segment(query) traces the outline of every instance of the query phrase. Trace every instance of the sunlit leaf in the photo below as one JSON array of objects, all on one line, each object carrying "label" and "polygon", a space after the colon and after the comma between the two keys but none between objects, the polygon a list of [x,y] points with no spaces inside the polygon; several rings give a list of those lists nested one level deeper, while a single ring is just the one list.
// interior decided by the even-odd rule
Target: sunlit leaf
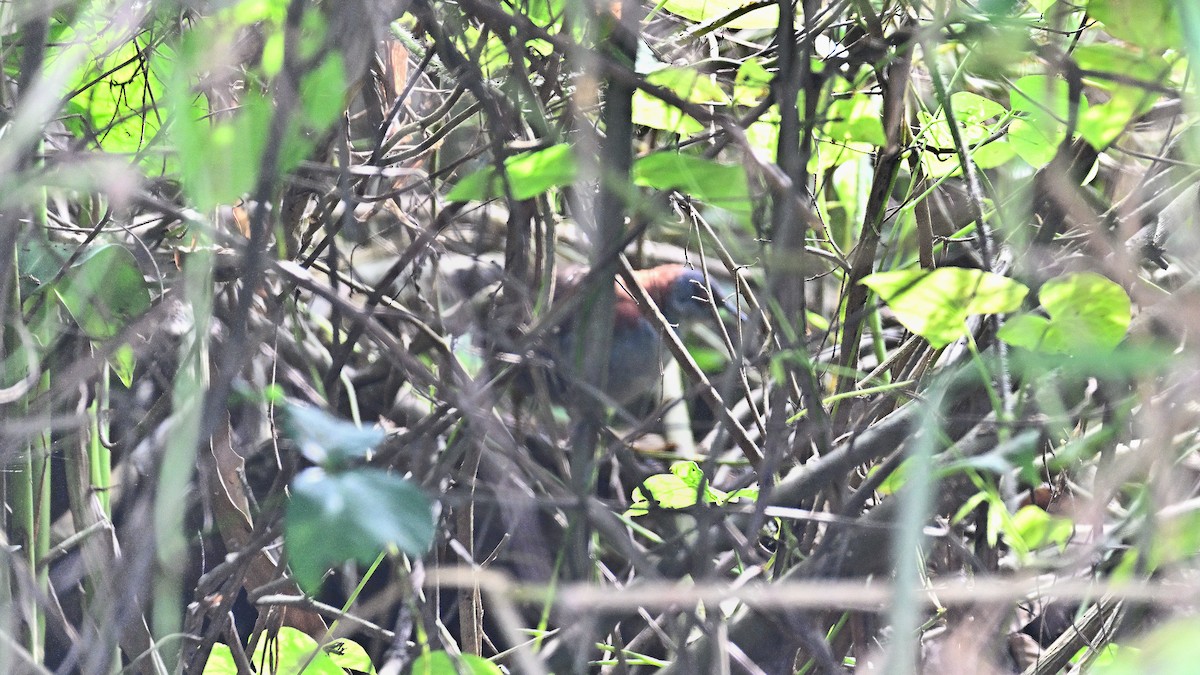
[{"label": "sunlit leaf", "polygon": [[377,672],[366,650],[358,643],[348,639],[342,638],[326,644],[322,648],[334,664],[346,671],[355,671],[372,675]]},{"label": "sunlit leaf", "polygon": [[1124,646],[1110,664],[1093,668],[1090,672],[1096,675],[1143,675],[1147,673],[1158,675],[1189,675],[1195,672],[1197,664],[1200,660],[1200,623],[1193,617],[1183,617],[1156,628],[1146,636],[1129,645]]},{"label": "sunlit leaf", "polygon": [[644,515],[653,507],[668,509],[681,509],[693,506],[697,503],[697,487],[689,484],[673,473],[653,475],[645,479],[641,485],[633,490],[630,508],[626,511],[626,515],[633,516]]},{"label": "sunlit leaf", "polygon": [[882,103],[878,98],[859,94],[848,98],[838,99],[831,104],[829,110],[829,121],[825,130],[831,139],[841,142],[860,142],[882,147],[887,143],[882,124]]},{"label": "sunlit leaf", "polygon": [[[344,675],[345,671],[325,650],[340,643],[347,643],[363,649],[349,640],[338,640],[322,649],[312,637],[292,627],[282,626],[272,640],[265,636],[259,640],[250,660],[259,673],[272,673],[278,675]],[[239,671],[228,645],[217,643],[213,647],[202,671],[203,675],[236,675]],[[375,671],[367,658],[366,668],[355,668],[371,674]],[[354,659],[354,663],[361,663],[361,659]]]},{"label": "sunlit leaf", "polygon": [[1021,539],[1026,550],[1033,551],[1051,545],[1063,547],[1074,533],[1074,523],[1069,519],[1051,515],[1037,506],[1027,505],[1018,510],[1012,517],[1011,530],[1010,535]]},{"label": "sunlit leaf", "polygon": [[[1058,146],[1066,136],[1066,123],[1069,118],[1072,105],[1069,94],[1067,82],[1063,78],[1040,75],[1030,75],[1016,80],[1010,92],[1010,109],[1021,116],[1009,126],[1008,137],[1018,155],[1035,167],[1043,166],[1053,158]],[[1078,103],[1078,114],[1081,119],[1087,114],[1088,104],[1087,97],[1081,94]]]},{"label": "sunlit leaf", "polygon": [[[513,198],[523,200],[535,197],[554,187],[559,187],[573,183],[577,172],[577,164],[571,147],[567,144],[559,144],[544,149],[515,155],[505,160],[505,169]],[[481,201],[504,196],[503,182],[491,165],[463,177],[446,196],[447,201]]]},{"label": "sunlit leaf", "polygon": [[1017,309],[1029,290],[1024,285],[1006,277],[976,269],[949,267],[926,272],[921,270],[906,270],[876,273],[868,276],[861,282],[876,292],[895,314],[897,319],[914,333],[923,337],[934,347],[941,347],[966,335],[966,319],[971,315],[1009,312]]},{"label": "sunlit leaf", "polygon": [[[662,5],[667,11],[695,22],[715,22],[751,3],[746,0],[665,0]],[[773,29],[778,25],[779,17],[778,7],[767,6],[744,13],[723,24],[731,28],[740,29]]]},{"label": "sunlit leaf", "polygon": [[633,94],[631,120],[634,124],[678,134],[686,136],[698,133],[704,130],[704,125],[678,108],[639,89]]},{"label": "sunlit leaf", "polygon": [[1174,6],[1175,0],[1089,0],[1087,7],[1088,14],[1102,23],[1109,34],[1124,41],[1153,50],[1179,48],[1183,46],[1183,35],[1178,15]]},{"label": "sunlit leaf", "polygon": [[728,96],[722,88],[713,80],[711,75],[702,73],[695,68],[681,67],[666,67],[654,71],[646,77],[648,83],[668,89],[688,101],[700,104],[724,104],[728,102]]},{"label": "sunlit leaf", "polygon": [[410,671],[411,675],[501,675],[502,671],[493,663],[479,656],[463,654],[453,657],[444,651],[434,651],[419,656],[413,663]]},{"label": "sunlit leaf", "polygon": [[651,154],[637,160],[632,169],[633,178],[636,185],[663,190],[676,190],[696,198],[709,205],[718,207],[731,212],[747,223],[753,210],[748,179],[744,167],[737,165],[724,164],[698,156],[666,151]]},{"label": "sunlit leaf", "polygon": [[1111,351],[1123,340],[1131,319],[1131,301],[1122,287],[1102,276],[1094,273],[1078,273],[1058,277],[1047,282],[1039,292],[1039,299],[1049,318],[1028,314],[1011,318],[1000,330],[998,336],[1007,343],[1028,349],[1054,353],[1079,353],[1089,351]]}]

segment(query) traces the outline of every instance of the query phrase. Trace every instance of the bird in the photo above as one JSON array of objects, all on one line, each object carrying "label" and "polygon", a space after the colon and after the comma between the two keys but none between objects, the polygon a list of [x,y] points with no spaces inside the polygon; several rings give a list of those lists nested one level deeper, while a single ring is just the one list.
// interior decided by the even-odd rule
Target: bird
[{"label": "bird", "polygon": [[[603,393],[614,403],[626,405],[642,396],[657,391],[663,371],[673,357],[657,323],[648,318],[628,288],[618,278],[615,282],[614,320],[607,377]],[[733,316],[743,321],[747,318],[737,307],[733,296],[699,270],[680,264],[667,264],[634,271],[634,276],[658,307],[673,330],[680,335],[691,323],[713,317],[711,305],[726,309]],[[569,385],[580,381],[577,364],[581,346],[577,338],[583,321],[579,319],[565,322],[551,339],[550,359],[558,372],[550,381],[549,394],[560,401]],[[579,292],[579,283],[584,276],[580,271],[565,275],[558,283],[553,302],[562,302]]]}]

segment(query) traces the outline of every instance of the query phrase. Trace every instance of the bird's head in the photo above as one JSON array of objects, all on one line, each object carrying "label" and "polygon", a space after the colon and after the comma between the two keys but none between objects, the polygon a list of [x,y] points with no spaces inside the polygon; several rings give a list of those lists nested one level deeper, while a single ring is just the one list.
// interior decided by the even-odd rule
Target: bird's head
[{"label": "bird's head", "polygon": [[735,298],[717,283],[706,280],[702,271],[678,265],[665,265],[634,272],[669,322],[674,324],[709,317],[710,303],[715,302],[718,307],[724,307],[743,321],[748,319],[736,306]]}]

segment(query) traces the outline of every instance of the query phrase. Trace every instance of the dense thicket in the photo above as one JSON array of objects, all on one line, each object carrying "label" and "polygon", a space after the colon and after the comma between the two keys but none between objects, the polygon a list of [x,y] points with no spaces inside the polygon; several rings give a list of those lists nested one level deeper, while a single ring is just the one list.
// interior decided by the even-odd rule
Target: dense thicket
[{"label": "dense thicket", "polygon": [[7,672],[264,672],[273,658],[288,672],[557,673],[1029,672],[1191,672],[1200,640],[1192,613],[1200,524],[1197,446],[1197,170],[1189,54],[1200,48],[1200,8],[1167,0],[768,0],[501,0],[255,0],[168,2],[0,3],[0,458],[4,509],[0,595],[0,670]]}]

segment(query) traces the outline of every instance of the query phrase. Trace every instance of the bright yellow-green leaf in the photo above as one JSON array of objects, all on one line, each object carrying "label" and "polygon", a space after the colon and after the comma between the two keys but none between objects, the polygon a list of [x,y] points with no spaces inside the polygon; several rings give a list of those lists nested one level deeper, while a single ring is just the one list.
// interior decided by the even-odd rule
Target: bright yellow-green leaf
[{"label": "bright yellow-green leaf", "polygon": [[893,312],[898,320],[914,333],[924,337],[933,347],[942,347],[966,334],[965,320],[971,315],[1009,312],[1017,309],[1028,291],[1027,286],[1006,277],[976,269],[949,267],[926,272],[922,270],[906,270],[876,273],[864,278],[862,283],[874,290]]},{"label": "bright yellow-green leaf", "polygon": [[1143,675],[1151,672],[1157,675],[1190,675],[1196,672],[1196,664],[1200,662],[1200,623],[1193,617],[1184,617],[1170,622],[1155,629],[1148,635],[1129,646],[1124,646],[1110,663],[1104,666],[1098,666],[1091,671],[1095,675]]},{"label": "bright yellow-green leaf", "polygon": [[1131,305],[1129,297],[1122,287],[1100,275],[1088,272],[1061,276],[1046,282],[1039,293],[1039,299],[1049,318],[1029,313],[1011,318],[1000,330],[998,336],[1007,343],[1027,349],[1053,353],[1081,353],[1089,351],[1111,351],[1122,341],[1131,320]]},{"label": "bright yellow-green leaf", "polygon": [[1029,505],[1020,509],[1013,515],[1010,536],[1020,538],[1025,549],[1031,551],[1050,545],[1064,546],[1074,532],[1074,524],[1070,519],[1053,516],[1037,506]]},{"label": "bright yellow-green leaf", "polygon": [[728,96],[722,88],[708,75],[704,74],[693,68],[683,67],[668,67],[656,70],[645,77],[648,83],[667,89],[684,99],[698,104],[714,104],[721,105],[728,102]]},{"label": "bright yellow-green leaf", "polygon": [[[513,198],[520,200],[533,198],[552,188],[571,184],[575,179],[578,168],[570,145],[560,144],[541,150],[518,154],[508,158],[505,162],[505,170]],[[447,201],[480,201],[504,196],[503,184],[494,167],[489,166],[470,174],[459,181],[446,196]]]},{"label": "bright yellow-green leaf", "polygon": [[710,205],[729,211],[745,223],[749,223],[753,208],[748,179],[743,166],[720,163],[703,157],[672,151],[652,153],[637,160],[631,168],[635,185],[663,190],[677,190]]},{"label": "bright yellow-green leaf", "polygon": [[746,0],[665,0],[662,6],[667,11],[695,22],[714,22],[735,12],[740,15],[723,24],[731,28],[740,29],[773,29],[778,25],[779,15],[778,7],[772,5],[759,8],[743,13],[738,10],[751,3]]},{"label": "bright yellow-green leaf", "polygon": [[1152,50],[1179,48],[1183,46],[1183,33],[1178,15],[1174,4],[1179,0],[1089,0],[1087,7],[1088,14],[1102,23],[1107,31],[1116,38]]},{"label": "bright yellow-green leaf", "polygon": [[693,117],[686,114],[680,109],[642,91],[638,90],[633,94],[631,120],[634,124],[678,134],[684,136],[692,135],[704,131],[704,125]]},{"label": "bright yellow-green leaf", "polygon": [[446,651],[436,651],[420,655],[414,662],[410,671],[411,675],[501,675],[502,671],[493,663],[481,657],[472,655],[460,655],[452,658]]}]

